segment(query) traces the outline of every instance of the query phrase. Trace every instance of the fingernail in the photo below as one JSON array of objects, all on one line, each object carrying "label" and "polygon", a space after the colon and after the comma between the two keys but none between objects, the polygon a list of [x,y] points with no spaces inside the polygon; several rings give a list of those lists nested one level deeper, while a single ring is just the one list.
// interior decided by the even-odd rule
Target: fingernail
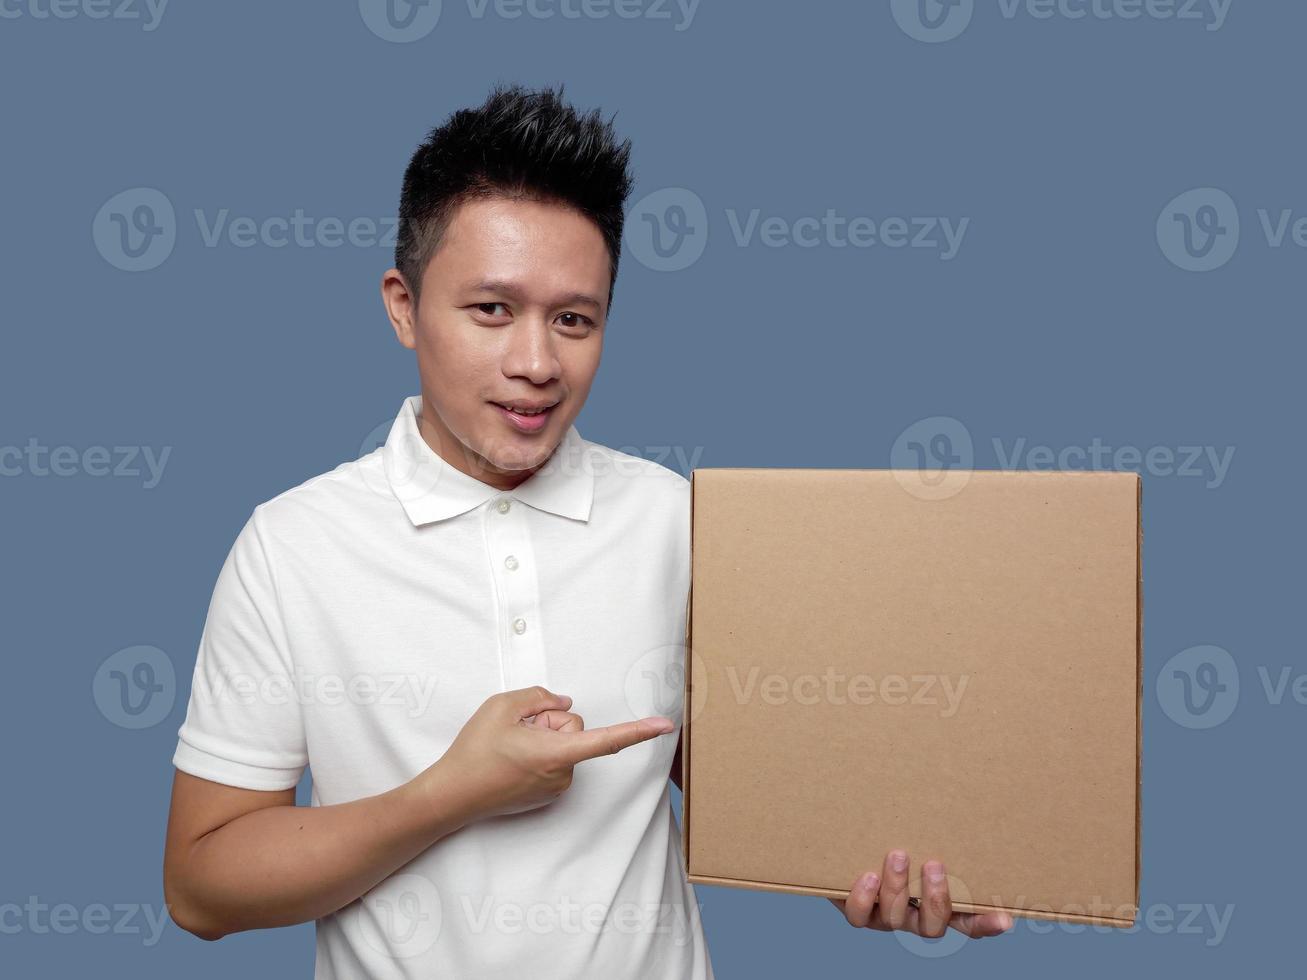
[{"label": "fingernail", "polygon": [[937,884],[941,882],[945,879],[945,872],[942,863],[938,861],[928,861],[923,868],[923,872],[929,882]]},{"label": "fingernail", "polygon": [[902,872],[906,870],[908,866],[908,856],[905,851],[897,850],[891,853],[891,866],[894,871],[898,872]]},{"label": "fingernail", "polygon": [[1005,931],[1010,929],[1014,926],[1014,921],[1011,915],[1005,913],[1002,918],[1000,924]]},{"label": "fingernail", "polygon": [[873,872],[867,872],[860,878],[857,888],[864,893],[869,893],[877,887],[879,883],[879,876]]},{"label": "fingernail", "polygon": [[662,718],[655,722],[655,727],[662,733],[668,733],[672,731],[675,726],[674,722],[668,719]]}]

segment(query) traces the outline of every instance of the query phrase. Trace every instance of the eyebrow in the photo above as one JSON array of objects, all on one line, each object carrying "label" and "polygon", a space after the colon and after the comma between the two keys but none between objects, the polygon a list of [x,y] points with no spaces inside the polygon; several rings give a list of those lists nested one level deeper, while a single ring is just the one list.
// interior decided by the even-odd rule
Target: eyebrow
[{"label": "eyebrow", "polygon": [[[470,289],[474,292],[485,292],[503,295],[516,299],[521,297],[521,290],[511,282],[494,280],[486,280],[474,284]],[[597,309],[601,309],[601,303],[595,298],[586,293],[574,292],[559,296],[551,305],[557,306],[578,305],[588,305]]]}]

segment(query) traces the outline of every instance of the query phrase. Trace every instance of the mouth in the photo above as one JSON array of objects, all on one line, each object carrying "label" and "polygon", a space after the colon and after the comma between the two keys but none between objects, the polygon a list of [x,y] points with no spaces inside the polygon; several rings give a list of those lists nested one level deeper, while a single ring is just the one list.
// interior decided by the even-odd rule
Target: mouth
[{"label": "mouth", "polygon": [[557,404],[556,402],[535,402],[527,400],[504,403],[491,402],[499,411],[502,416],[520,432],[537,432],[544,428]]}]

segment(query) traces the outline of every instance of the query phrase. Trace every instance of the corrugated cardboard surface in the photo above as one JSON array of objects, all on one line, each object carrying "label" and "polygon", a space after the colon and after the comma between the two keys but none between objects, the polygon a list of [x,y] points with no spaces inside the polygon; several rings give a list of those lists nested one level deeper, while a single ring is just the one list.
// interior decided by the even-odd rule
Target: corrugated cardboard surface
[{"label": "corrugated cardboard surface", "polygon": [[920,863],[932,856],[945,862],[957,910],[1002,909],[1035,918],[1129,926],[1138,910],[1141,716],[1139,481],[1135,474],[976,471],[962,476],[966,486],[944,499],[922,499],[904,488],[891,470],[696,469],[693,484],[692,574],[683,763],[685,856],[691,881],[843,898],[859,872],[880,868],[886,851],[903,846],[913,858],[910,894],[920,896]]}]

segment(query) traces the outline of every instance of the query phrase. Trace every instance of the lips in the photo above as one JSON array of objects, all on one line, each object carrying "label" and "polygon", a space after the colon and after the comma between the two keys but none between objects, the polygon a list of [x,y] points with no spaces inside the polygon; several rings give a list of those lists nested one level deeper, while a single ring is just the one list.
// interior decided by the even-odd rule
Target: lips
[{"label": "lips", "polygon": [[530,415],[546,409],[552,408],[556,403],[551,401],[514,400],[506,402],[494,402],[501,407],[515,411],[519,414]]},{"label": "lips", "polygon": [[554,405],[546,403],[516,402],[507,404],[491,402],[504,418],[520,432],[536,432],[544,428],[552,412]]}]

